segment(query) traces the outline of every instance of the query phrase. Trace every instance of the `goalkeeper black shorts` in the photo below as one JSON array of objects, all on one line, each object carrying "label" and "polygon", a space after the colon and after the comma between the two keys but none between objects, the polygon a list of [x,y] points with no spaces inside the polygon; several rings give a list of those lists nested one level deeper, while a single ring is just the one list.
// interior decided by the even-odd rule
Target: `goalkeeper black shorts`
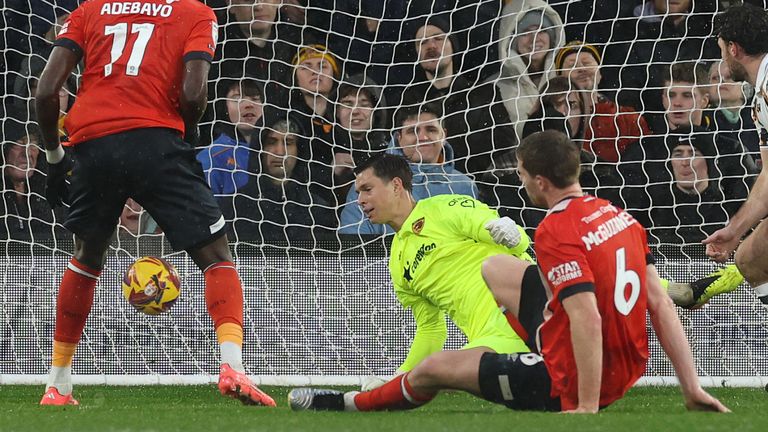
[{"label": "goalkeeper black shorts", "polygon": [[487,400],[504,405],[514,410],[560,411],[560,399],[550,397],[551,385],[551,380],[543,360],[538,354],[532,353],[500,354],[487,352],[481,358],[479,369],[479,383],[482,397]]},{"label": "goalkeeper black shorts", "polygon": [[71,205],[68,217],[64,225],[77,236],[86,241],[107,241],[114,233],[119,217],[128,198],[132,198],[155,219],[175,250],[188,250],[203,246],[215,240],[225,233],[225,223],[220,209],[205,179],[193,147],[185,143],[176,131],[163,128],[141,128],[101,137],[75,145],[72,152],[74,163],[70,184],[69,196]]}]

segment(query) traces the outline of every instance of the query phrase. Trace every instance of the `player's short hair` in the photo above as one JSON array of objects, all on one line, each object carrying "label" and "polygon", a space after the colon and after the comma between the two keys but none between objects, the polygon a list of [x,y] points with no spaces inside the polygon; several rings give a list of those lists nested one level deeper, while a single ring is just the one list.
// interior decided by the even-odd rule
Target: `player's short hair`
[{"label": "player's short hair", "polygon": [[762,8],[749,4],[732,6],[716,16],[714,26],[715,30],[714,33],[726,42],[734,42],[741,46],[747,54],[752,56],[760,54],[768,53],[768,12]]},{"label": "player's short hair", "polygon": [[395,114],[395,129],[401,129],[405,121],[416,118],[423,113],[429,113],[436,117],[442,126],[442,120],[441,120],[443,113],[441,106],[435,103],[426,103],[419,105],[407,105],[397,110]]},{"label": "player's short hair", "polygon": [[692,84],[696,87],[709,85],[709,77],[708,68],[699,63],[690,61],[678,62],[662,68],[662,81],[665,86],[675,83],[687,82]]},{"label": "player's short hair", "polygon": [[574,143],[562,132],[551,130],[547,130],[532,134],[522,140],[516,151],[518,160],[522,163],[526,171],[533,177],[540,175],[550,180],[555,187],[564,188],[578,182],[580,171],[580,148]]},{"label": "player's short hair", "polygon": [[361,164],[355,167],[354,173],[359,174],[370,168],[373,170],[374,175],[387,183],[396,178],[400,178],[406,191],[412,192],[413,175],[408,161],[402,156],[385,153],[368,159]]}]

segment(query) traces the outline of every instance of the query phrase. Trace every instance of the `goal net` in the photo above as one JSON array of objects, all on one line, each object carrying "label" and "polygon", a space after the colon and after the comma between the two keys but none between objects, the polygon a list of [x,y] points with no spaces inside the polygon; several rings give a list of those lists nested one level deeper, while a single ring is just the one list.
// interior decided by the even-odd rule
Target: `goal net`
[{"label": "goal net", "polygon": [[[408,153],[399,112],[410,106],[439,105],[445,143],[433,163],[415,164],[425,195],[454,192],[474,194],[533,232],[544,213],[530,204],[515,174],[513,149],[531,129],[564,129],[578,142],[608,142],[608,152],[585,145],[583,164],[590,191],[628,209],[647,225],[661,276],[686,283],[718,269],[705,257],[699,240],[723,225],[745,198],[761,161],[749,144],[757,134],[752,123],[738,123],[725,133],[720,117],[735,118],[751,104],[751,89],[733,84],[716,64],[720,52],[710,46],[713,15],[723,8],[714,1],[695,0],[691,10],[660,12],[641,2],[605,2],[471,1],[407,2],[248,0],[210,0],[220,22],[219,54],[212,65],[208,112],[201,124],[201,160],[231,226],[230,241],[245,291],[244,361],[248,373],[265,385],[358,384],[365,375],[390,376],[405,359],[415,328],[411,314],[396,302],[386,265],[391,234],[370,233],[358,210],[350,220],[346,200],[354,177],[344,166],[380,151]],[[32,97],[56,30],[77,0],[5,1],[2,56],[3,213],[0,217],[0,383],[43,383],[50,364],[57,288],[73,249],[72,237],[61,226],[66,212],[52,213],[43,199],[45,157],[26,143],[36,137]],[[206,383],[215,380],[219,362],[215,333],[205,308],[203,276],[186,254],[173,251],[147,213],[129,201],[110,249],[73,367],[75,383],[143,384]],[[703,384],[764,386],[768,381],[768,314],[747,285],[694,311],[679,309]],[[121,296],[121,275],[138,256],[163,256],[178,269],[182,282],[181,297],[169,313],[150,317],[134,311]],[[590,92],[574,73],[563,91],[547,85],[569,61],[556,58],[560,48],[573,39],[594,45],[600,67],[599,91]],[[674,371],[649,327],[651,357],[643,383],[674,383]],[[276,177],[267,156],[296,162],[305,174],[285,183],[277,196],[267,192]],[[308,82],[299,77],[304,59],[331,63],[332,88],[325,92],[322,79]],[[689,132],[697,154],[673,158],[675,122],[704,125]],[[270,140],[272,133],[297,136],[297,153],[284,158]],[[454,76],[432,87],[433,75],[425,71],[437,62]],[[675,76],[674,64],[694,62],[692,82]],[[459,349],[466,341],[450,323],[446,349]],[[525,43],[544,53],[543,71],[535,72],[536,51],[524,60]],[[630,117],[601,112],[604,101],[616,101]],[[355,133],[359,120],[360,106],[373,118],[364,134]],[[686,160],[694,173],[687,183],[674,160]],[[67,84],[69,105],[75,100],[79,74]],[[681,194],[686,185],[701,189],[697,193]],[[283,3],[273,18],[268,5]],[[699,144],[699,136],[713,140],[710,146]],[[672,100],[678,91],[686,101]]]}]

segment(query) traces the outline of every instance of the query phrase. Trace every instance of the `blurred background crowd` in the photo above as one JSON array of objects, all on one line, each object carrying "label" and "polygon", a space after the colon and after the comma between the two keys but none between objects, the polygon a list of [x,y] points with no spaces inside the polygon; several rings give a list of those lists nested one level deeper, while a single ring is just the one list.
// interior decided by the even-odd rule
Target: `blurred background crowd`
[{"label": "blurred background crowd", "polygon": [[[209,107],[200,126],[197,159],[232,228],[231,240],[256,243],[352,238],[386,234],[388,228],[367,222],[356,202],[353,166],[382,152],[401,154],[412,163],[415,199],[451,192],[476,196],[533,231],[545,213],[531,205],[516,175],[514,149],[523,138],[542,129],[560,129],[582,148],[582,184],[592,193],[627,209],[648,228],[652,243],[682,250],[723,226],[744,201],[762,164],[751,109],[753,88],[732,79],[713,34],[713,16],[736,2],[709,0],[434,0],[207,0],[218,16],[220,36],[209,80]],[[32,99],[57,31],[79,2],[75,0],[6,0],[2,42],[2,198],[0,239],[31,241],[67,234],[60,224],[67,210],[52,211],[43,198],[46,170]],[[162,232],[136,201],[129,200],[119,221],[118,236],[138,236]],[[78,75],[71,76],[61,93],[62,121],[77,97]]]}]

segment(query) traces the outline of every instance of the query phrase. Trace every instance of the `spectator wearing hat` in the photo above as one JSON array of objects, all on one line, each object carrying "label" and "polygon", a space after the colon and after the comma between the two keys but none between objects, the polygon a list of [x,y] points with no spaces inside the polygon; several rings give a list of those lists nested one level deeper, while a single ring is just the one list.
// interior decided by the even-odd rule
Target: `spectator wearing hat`
[{"label": "spectator wearing hat", "polygon": [[559,50],[555,58],[555,65],[558,75],[570,77],[587,94],[585,98],[586,106],[584,113],[587,117],[583,135],[583,145],[585,150],[591,152],[602,161],[614,163],[618,162],[622,153],[631,145],[639,140],[642,136],[651,134],[651,130],[644,118],[631,107],[621,106],[599,91],[599,87],[602,77],[600,72],[601,58],[600,53],[596,47],[578,40],[570,42]]},{"label": "spectator wearing hat", "polygon": [[214,133],[216,137],[210,145],[199,151],[197,158],[202,165],[206,179],[215,195],[233,194],[248,181],[247,168],[251,150],[251,141],[259,132],[263,123],[263,92],[258,82],[252,79],[224,79],[219,82],[221,93],[227,97],[217,101],[215,106],[216,120],[214,124]]},{"label": "spectator wearing hat", "polygon": [[[666,91],[662,95],[662,104],[665,109],[663,122],[657,120],[653,127],[658,135],[674,131],[680,128],[700,127],[713,132],[719,132],[712,112],[706,110],[710,100],[709,74],[702,65],[691,62],[683,62],[672,65],[669,72],[664,73],[664,83]],[[726,190],[751,188],[759,169],[751,156],[746,151],[743,145],[734,134],[727,132],[717,133],[715,137],[718,165],[724,177],[722,181]]]},{"label": "spectator wearing hat", "polygon": [[705,115],[704,109],[708,104],[708,94],[704,83],[708,81],[706,73],[692,62],[676,63],[667,72],[663,82],[665,87],[660,96],[664,111],[657,115],[647,114],[653,135],[643,137],[640,141],[628,146],[621,155],[619,170],[626,186],[622,191],[628,202],[648,204],[648,195],[644,185],[668,181],[666,162],[670,155],[665,136],[679,129],[697,128],[707,132],[712,124],[711,119]]},{"label": "spectator wearing hat", "polygon": [[449,22],[440,15],[430,17],[416,29],[414,36],[418,62],[415,83],[403,93],[402,106],[417,106],[423,104],[439,104],[445,118],[447,138],[454,150],[456,168],[465,173],[476,176],[490,172],[495,156],[509,151],[514,145],[514,131],[494,82],[488,82],[474,87],[459,71],[462,52],[458,40],[451,31]]},{"label": "spectator wearing hat", "polygon": [[[710,234],[722,227],[744,202],[748,193],[747,189],[734,195],[724,190],[720,181],[721,175],[716,164],[716,151],[713,133],[704,131],[695,132],[689,128],[681,128],[670,135],[667,139],[671,157],[667,164],[667,170],[671,175],[669,181],[649,186],[650,204],[649,211],[651,227],[651,236],[662,244],[685,245],[701,247],[700,242]],[[703,253],[703,247],[699,252]]]},{"label": "spectator wearing hat", "polygon": [[293,57],[294,71],[293,79],[294,88],[290,96],[291,113],[300,124],[302,129],[308,133],[309,145],[308,157],[311,161],[309,169],[309,180],[315,193],[334,205],[340,202],[338,194],[345,185],[351,181],[352,158],[348,149],[335,144],[333,134],[335,92],[342,73],[342,66],[339,59],[322,44],[312,44],[300,48]]},{"label": "spectator wearing hat", "polygon": [[38,126],[34,123],[30,123],[8,116],[2,123],[3,134],[1,167],[3,176],[2,212],[0,212],[0,239],[21,239],[28,240],[41,237],[50,237],[63,231],[59,223],[58,228],[53,225],[64,216],[63,210],[54,213],[44,198],[45,184],[45,175],[42,170],[44,166],[44,158],[39,157],[41,150],[41,134]]},{"label": "spectator wearing hat", "polygon": [[500,74],[495,80],[510,120],[516,131],[515,141],[519,142],[523,126],[538,99],[540,93],[547,81],[555,76],[554,63],[555,53],[564,43],[563,22],[557,13],[544,0],[510,0],[502,9],[500,25],[499,55],[502,66]]}]

